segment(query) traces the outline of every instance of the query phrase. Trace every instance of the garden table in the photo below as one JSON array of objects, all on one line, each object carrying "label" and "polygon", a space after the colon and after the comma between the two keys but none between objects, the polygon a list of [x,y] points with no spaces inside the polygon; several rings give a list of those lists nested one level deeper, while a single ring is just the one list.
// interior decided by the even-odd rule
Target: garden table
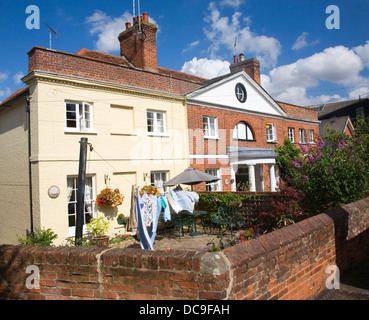
[{"label": "garden table", "polygon": [[204,233],[205,232],[204,220],[203,220],[205,215],[209,214],[208,213],[207,211],[197,210],[199,211],[189,212],[187,210],[186,214],[192,217],[193,222],[194,226],[194,232],[192,232],[191,236],[202,235],[203,233],[197,232],[196,222],[195,218],[198,217],[200,217],[201,221],[201,224],[203,228]]}]

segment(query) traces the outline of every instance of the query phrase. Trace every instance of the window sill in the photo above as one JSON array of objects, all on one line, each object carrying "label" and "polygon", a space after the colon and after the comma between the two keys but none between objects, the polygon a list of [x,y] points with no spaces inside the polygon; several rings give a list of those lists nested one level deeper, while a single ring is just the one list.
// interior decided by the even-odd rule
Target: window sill
[{"label": "window sill", "polygon": [[233,139],[233,141],[249,142],[256,142],[256,141],[254,138],[253,140],[247,139]]},{"label": "window sill", "polygon": [[120,131],[116,130],[118,131],[111,131],[110,134],[111,135],[129,136],[137,136],[137,133],[126,131]]},{"label": "window sill", "polygon": [[170,136],[170,135],[163,133],[147,133],[147,136],[154,137],[158,137],[169,138]]},{"label": "window sill", "polygon": [[278,141],[272,140],[274,141],[269,140],[271,141],[267,141],[267,143],[272,144],[278,144]]},{"label": "window sill", "polygon": [[204,136],[204,139],[211,140],[220,140],[220,138],[218,137],[214,137]]},{"label": "window sill", "polygon": [[87,135],[96,135],[99,134],[95,131],[81,131],[67,130],[67,129],[63,132],[66,134],[72,134]]}]

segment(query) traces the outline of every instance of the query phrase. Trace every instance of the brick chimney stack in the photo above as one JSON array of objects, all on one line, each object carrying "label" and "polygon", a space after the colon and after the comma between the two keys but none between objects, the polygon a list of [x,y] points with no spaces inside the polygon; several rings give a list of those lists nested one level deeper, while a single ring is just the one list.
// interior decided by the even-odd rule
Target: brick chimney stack
[{"label": "brick chimney stack", "polygon": [[157,56],[156,39],[157,27],[149,22],[149,17],[148,13],[143,13],[143,15],[139,17],[138,16],[133,18],[133,25],[129,22],[126,23],[126,30],[119,34],[121,56],[123,56],[136,67],[146,70],[153,71],[157,71]]},{"label": "brick chimney stack", "polygon": [[239,59],[240,57],[240,61],[238,61],[238,57],[234,55],[234,64],[231,65],[230,68],[231,73],[235,73],[240,71],[243,70],[260,85],[261,84],[260,77],[260,61],[256,59],[252,58],[247,60],[244,60],[244,55],[240,53]]}]

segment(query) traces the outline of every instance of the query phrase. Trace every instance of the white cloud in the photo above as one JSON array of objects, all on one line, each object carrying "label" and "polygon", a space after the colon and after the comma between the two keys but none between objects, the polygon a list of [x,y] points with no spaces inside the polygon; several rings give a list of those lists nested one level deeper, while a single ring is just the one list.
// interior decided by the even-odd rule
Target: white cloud
[{"label": "white cloud", "polygon": [[188,52],[189,51],[201,43],[200,42],[198,39],[197,41],[195,41],[189,44],[185,47],[186,48],[182,50],[182,53]]},{"label": "white cloud", "polygon": [[305,105],[319,103],[325,103],[344,99],[338,95],[328,96],[330,95],[323,95],[316,97],[307,97],[307,89],[315,87],[319,85],[321,81],[327,81],[336,84],[345,86],[348,88],[354,88],[360,85],[364,87],[369,83],[368,79],[363,78],[360,73],[364,68],[363,62],[354,50],[349,49],[343,46],[336,46],[324,50],[311,56],[297,61],[291,64],[277,67],[270,71],[268,75],[261,75],[262,86],[277,100],[284,101],[300,105]]},{"label": "white cloud", "polygon": [[6,81],[5,80],[8,78],[8,74],[3,72],[0,72],[0,82]]},{"label": "white cloud", "polygon": [[191,60],[192,61],[185,62],[181,70],[181,72],[192,74],[209,79],[210,79],[229,73],[230,71],[229,67],[230,63],[226,61],[216,60],[210,60],[206,58],[200,59],[196,57]]},{"label": "white cloud", "polygon": [[307,32],[303,32],[303,34],[299,36],[292,47],[293,50],[298,50],[304,47],[308,46],[306,39],[309,33]]},{"label": "white cloud", "polygon": [[359,55],[363,62],[367,69],[368,67],[369,69],[369,41],[367,41],[365,45],[356,47],[352,49],[356,52],[357,55]]},{"label": "white cloud", "polygon": [[296,40],[293,46],[292,47],[293,50],[299,50],[303,48],[308,46],[312,46],[318,44],[319,42],[319,40],[316,40],[310,43],[308,43],[307,38],[309,35],[309,33],[307,32],[303,32]]},{"label": "white cloud", "polygon": [[365,86],[363,86],[356,88],[355,88],[349,92],[349,99],[358,99],[360,97],[368,97],[369,91],[369,85]]},{"label": "white cloud", "polygon": [[0,97],[4,97],[5,98],[9,97],[12,93],[11,88],[7,87],[3,89],[0,88]]},{"label": "white cloud", "polygon": [[21,78],[25,77],[24,76],[24,73],[20,71],[21,72],[17,72],[13,77],[14,83],[16,84],[20,84],[22,83]]},{"label": "white cloud", "polygon": [[246,1],[242,0],[221,0],[220,3],[221,6],[229,6],[234,8],[238,8]]},{"label": "white cloud", "polygon": [[[99,10],[96,10],[92,16],[86,18],[86,23],[91,26],[90,30],[90,34],[94,35],[97,34],[99,39],[95,42],[95,46],[98,51],[109,53],[109,52],[120,51],[120,45],[118,39],[118,35],[125,30],[125,22],[133,22],[133,18],[132,14],[127,11],[119,17],[109,17],[106,13]],[[157,26],[156,21],[149,16],[149,21]]]},{"label": "white cloud", "polygon": [[241,22],[245,22],[240,12],[235,12],[231,19],[227,17],[222,17],[214,2],[211,2],[208,8],[210,13],[205,17],[205,21],[209,24],[204,30],[206,36],[212,43],[209,48],[210,52],[210,56],[212,59],[216,58],[220,49],[224,47],[230,51],[234,52],[235,39],[237,38],[237,52],[244,53],[246,57],[250,56],[259,59],[263,67],[272,67],[276,65],[279,56],[281,52],[281,43],[275,38],[257,34],[251,30],[249,26],[242,26]]}]

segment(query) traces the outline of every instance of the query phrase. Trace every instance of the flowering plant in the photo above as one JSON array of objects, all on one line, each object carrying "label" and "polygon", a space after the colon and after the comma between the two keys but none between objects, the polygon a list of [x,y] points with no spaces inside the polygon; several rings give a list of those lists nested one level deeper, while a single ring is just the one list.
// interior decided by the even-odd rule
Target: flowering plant
[{"label": "flowering plant", "polygon": [[102,237],[108,231],[109,227],[109,221],[108,221],[103,217],[99,217],[101,218],[92,218],[89,224],[86,224],[86,228],[93,233],[95,237]]},{"label": "flowering plant", "polygon": [[113,190],[109,188],[104,188],[97,197],[96,201],[99,206],[105,204],[107,204],[113,207],[116,207],[122,204],[123,202],[124,197],[117,188]]},{"label": "flowering plant", "polygon": [[141,195],[141,198],[145,191],[147,194],[151,194],[155,196],[159,196],[161,195],[160,191],[157,187],[150,185],[146,186],[145,186],[140,189],[140,197]]}]

